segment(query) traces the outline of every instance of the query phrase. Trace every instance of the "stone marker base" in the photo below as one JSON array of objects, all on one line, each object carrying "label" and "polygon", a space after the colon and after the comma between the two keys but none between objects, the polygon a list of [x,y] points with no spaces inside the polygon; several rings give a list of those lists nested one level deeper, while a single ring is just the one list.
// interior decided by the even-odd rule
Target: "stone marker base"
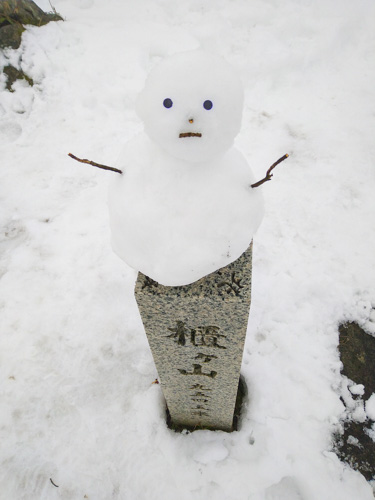
[{"label": "stone marker base", "polygon": [[135,295],[158,373],[159,378],[169,411],[172,428],[202,428],[229,431],[233,431],[233,420],[251,299],[252,243],[247,251],[243,253],[239,259],[225,267],[189,285],[173,287],[163,286],[139,272],[135,288]]},{"label": "stone marker base", "polygon": [[[248,392],[246,383],[244,378],[241,374],[238,385],[238,389],[236,399],[234,412],[232,426],[232,431],[236,431],[238,430],[240,418],[241,418],[242,406],[246,400]],[[166,407],[166,421],[168,428],[177,432],[189,431],[193,431],[206,428],[200,426],[190,427],[186,425],[178,425],[172,421],[170,413],[168,407]]]}]

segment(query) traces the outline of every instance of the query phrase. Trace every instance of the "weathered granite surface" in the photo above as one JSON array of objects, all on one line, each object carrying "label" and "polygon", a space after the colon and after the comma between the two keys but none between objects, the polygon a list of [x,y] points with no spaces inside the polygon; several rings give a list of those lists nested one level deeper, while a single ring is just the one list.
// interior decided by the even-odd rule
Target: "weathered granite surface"
[{"label": "weathered granite surface", "polygon": [[252,243],[247,251],[233,263],[189,285],[173,287],[163,286],[139,272],[135,290],[135,295],[158,373],[159,378],[173,424],[179,427],[219,429],[227,431],[232,431],[233,418],[251,299]]}]

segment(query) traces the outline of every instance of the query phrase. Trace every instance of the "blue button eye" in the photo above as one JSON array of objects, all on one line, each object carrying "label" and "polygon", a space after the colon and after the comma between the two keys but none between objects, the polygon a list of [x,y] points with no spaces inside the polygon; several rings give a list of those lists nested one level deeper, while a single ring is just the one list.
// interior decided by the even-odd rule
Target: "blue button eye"
[{"label": "blue button eye", "polygon": [[164,107],[167,108],[171,108],[173,105],[173,103],[171,99],[170,98],[166,98],[163,102]]},{"label": "blue button eye", "polygon": [[206,100],[205,102],[204,100],[203,107],[207,110],[211,110],[213,106],[213,105],[212,101],[208,100]]}]

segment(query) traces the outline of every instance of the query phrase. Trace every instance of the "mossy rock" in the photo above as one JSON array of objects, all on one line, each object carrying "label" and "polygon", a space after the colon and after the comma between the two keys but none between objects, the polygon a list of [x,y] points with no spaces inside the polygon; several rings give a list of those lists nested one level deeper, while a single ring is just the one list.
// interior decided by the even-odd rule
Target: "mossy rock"
[{"label": "mossy rock", "polygon": [[50,13],[46,13],[31,0],[3,0],[0,4],[0,24],[4,22],[11,24],[15,22],[24,25],[28,25],[41,26],[46,24],[51,21],[63,20],[61,16],[55,12]]},{"label": "mossy rock", "polygon": [[22,34],[25,25],[41,26],[46,24],[51,21],[63,20],[57,13],[46,13],[41,9],[31,0],[9,0],[0,2],[0,48],[4,48],[9,47],[15,49],[19,47],[21,43]]},{"label": "mossy rock", "polygon": [[0,48],[6,48],[8,47],[14,49],[18,49],[21,43],[22,35],[24,28],[21,24],[16,23],[14,24],[4,24],[0,29]]},{"label": "mossy rock", "polygon": [[7,79],[6,88],[11,92],[13,92],[12,86],[15,81],[19,79],[25,80],[32,87],[34,83],[32,79],[28,76],[21,70],[19,70],[10,65],[9,65],[5,67],[4,66],[3,72],[7,75]]},{"label": "mossy rock", "polygon": [[[22,34],[25,29],[25,25],[41,26],[53,21],[63,20],[61,16],[55,12],[50,13],[46,13],[41,9],[31,0],[0,0],[0,49],[8,48],[15,49],[19,48],[22,38]],[[23,72],[9,65],[2,70],[7,77],[6,88],[12,92],[12,86],[16,79],[21,79],[26,80],[30,85],[34,85],[32,79]]]}]

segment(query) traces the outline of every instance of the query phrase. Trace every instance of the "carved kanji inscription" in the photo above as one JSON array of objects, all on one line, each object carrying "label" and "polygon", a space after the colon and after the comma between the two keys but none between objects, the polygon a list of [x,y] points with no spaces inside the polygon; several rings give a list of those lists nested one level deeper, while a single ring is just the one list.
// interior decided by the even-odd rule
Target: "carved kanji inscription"
[{"label": "carved kanji inscription", "polygon": [[199,280],[188,285],[172,287],[159,284],[139,273],[136,288],[136,298],[154,358],[159,378],[171,419],[171,424],[177,427],[219,429],[228,431],[232,429],[237,390],[251,297],[251,246],[238,260]]},{"label": "carved kanji inscription", "polygon": [[193,364],[193,370],[190,372],[184,369],[178,369],[179,372],[183,375],[195,375],[204,376],[212,378],[216,378],[217,372],[212,370],[212,371],[207,373],[202,371],[202,366],[198,364]]},{"label": "carved kanji inscription", "polygon": [[212,325],[192,327],[187,325],[187,323],[179,320],[174,328],[167,328],[172,333],[166,336],[167,338],[171,338],[179,345],[183,346],[187,344],[187,342],[197,347],[212,347],[222,349],[226,349],[226,347],[219,344],[220,339],[225,339],[226,335],[220,333],[220,327]]}]

